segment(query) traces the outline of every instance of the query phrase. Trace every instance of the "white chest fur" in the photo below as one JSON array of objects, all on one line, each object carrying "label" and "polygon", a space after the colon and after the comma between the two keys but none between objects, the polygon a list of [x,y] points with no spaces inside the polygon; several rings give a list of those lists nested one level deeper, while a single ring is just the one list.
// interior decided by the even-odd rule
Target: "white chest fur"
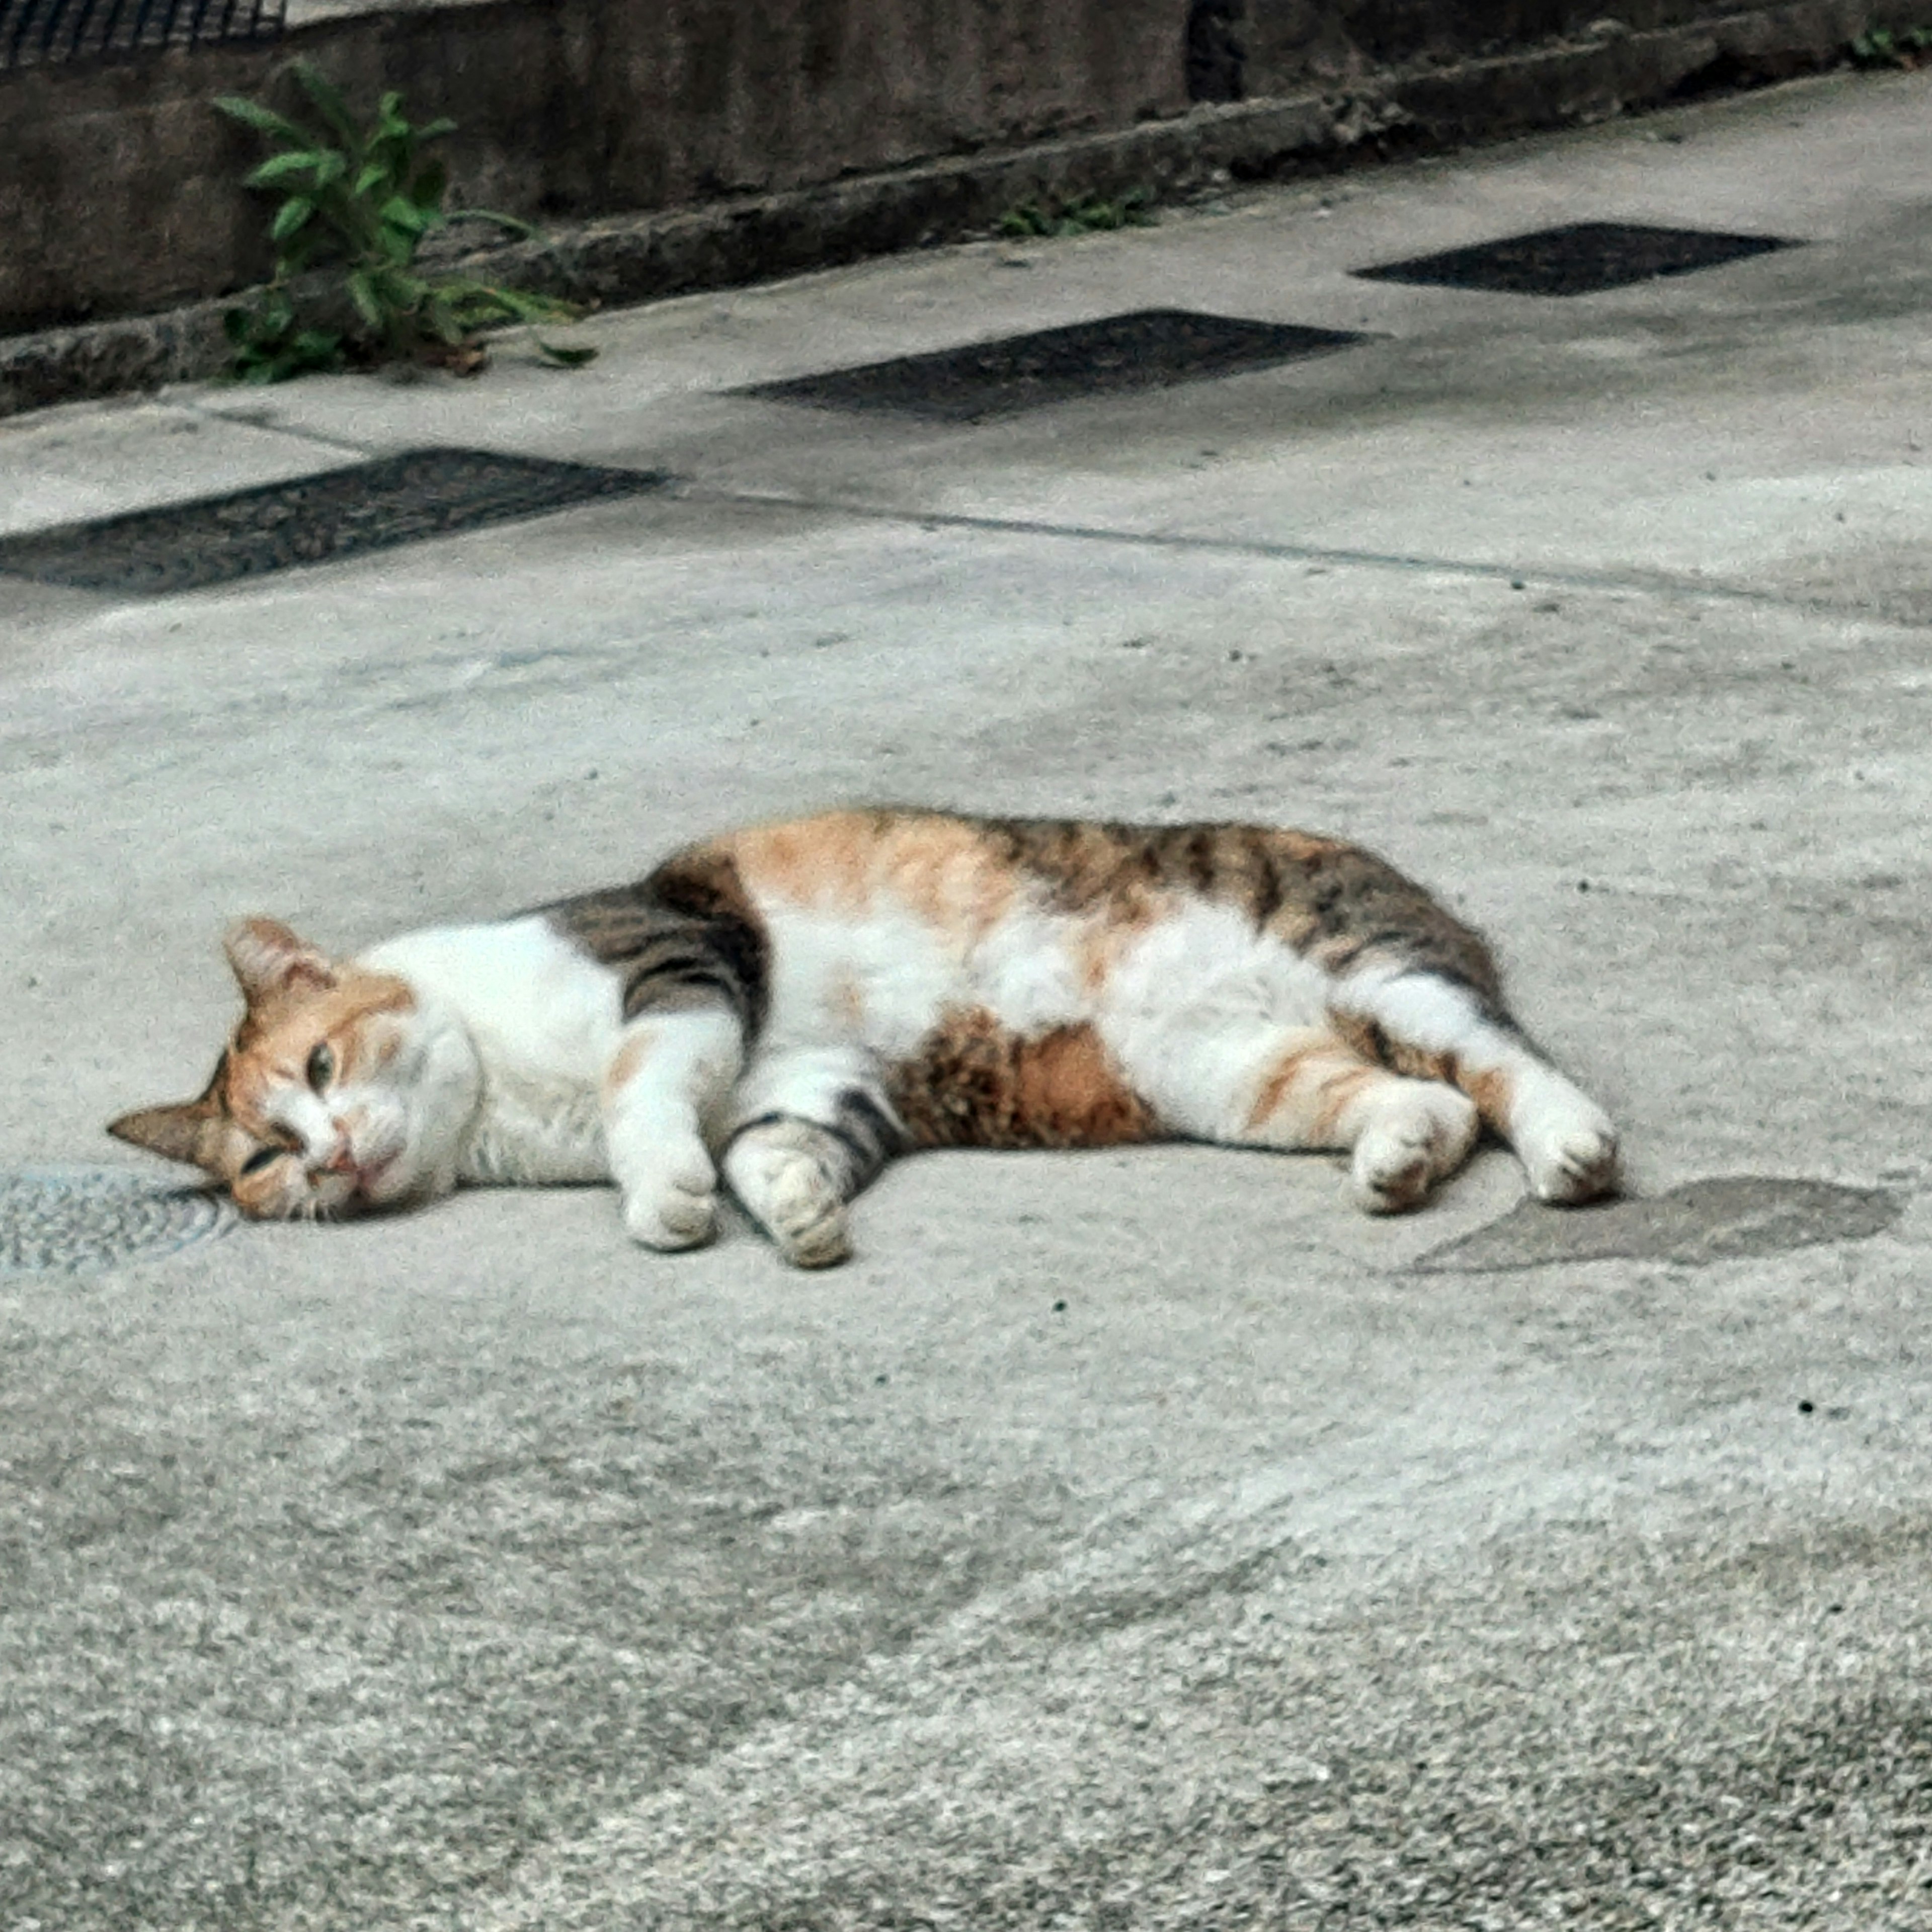
[{"label": "white chest fur", "polygon": [[622,1021],[616,976],[565,940],[538,916],[499,923],[419,932],[388,943],[364,956],[364,964],[398,974],[458,1016],[469,1034],[482,1070],[481,1101],[459,1157],[459,1177],[467,1181],[538,1184],[604,1180],[609,1174],[600,1110],[600,1084],[617,1047]]}]

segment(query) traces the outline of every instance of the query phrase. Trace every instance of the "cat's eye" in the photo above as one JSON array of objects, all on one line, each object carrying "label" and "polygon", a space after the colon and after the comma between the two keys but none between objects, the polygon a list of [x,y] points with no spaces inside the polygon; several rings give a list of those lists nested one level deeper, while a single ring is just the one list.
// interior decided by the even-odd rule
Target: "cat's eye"
[{"label": "cat's eye", "polygon": [[241,1174],[248,1175],[260,1172],[285,1156],[288,1150],[274,1146],[267,1146],[258,1150],[244,1162],[240,1170]]},{"label": "cat's eye", "polygon": [[306,1070],[307,1080],[312,1090],[319,1094],[323,1092],[334,1077],[335,1060],[332,1050],[326,1043],[320,1043],[314,1048],[308,1058]]}]

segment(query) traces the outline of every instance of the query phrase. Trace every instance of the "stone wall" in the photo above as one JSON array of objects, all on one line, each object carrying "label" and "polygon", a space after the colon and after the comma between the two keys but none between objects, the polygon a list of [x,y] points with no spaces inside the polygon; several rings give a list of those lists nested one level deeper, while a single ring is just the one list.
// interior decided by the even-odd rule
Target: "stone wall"
[{"label": "stone wall", "polygon": [[460,128],[446,148],[463,200],[527,216],[560,220],[785,189],[917,160],[1176,113],[1186,107],[1182,0],[490,0],[490,4],[365,14],[296,28],[278,44],[184,50],[0,74],[0,332],[138,312],[237,287],[266,272],[265,199],[236,185],[262,146],[208,106],[219,93],[267,95],[293,110],[300,98],[277,71],[292,54],[308,58],[360,102],[395,87],[413,119],[448,115]]},{"label": "stone wall", "polygon": [[1733,16],[1747,10],[1728,0],[1190,0],[1186,56],[1189,92],[1196,102],[1226,103],[1358,85],[1375,76],[1467,62],[1544,45],[1593,40]]},{"label": "stone wall", "polygon": [[[580,266],[556,284],[573,293],[620,300],[896,246],[989,219],[988,197],[1026,192],[1002,158],[1060,148],[1040,181],[1078,180],[1067,138],[1118,146],[1080,160],[1088,188],[1117,192],[1122,167],[1160,186],[1186,176],[1186,158],[1250,174],[1364,141],[1364,130],[1396,124],[1412,144],[1436,145],[1592,116],[1712,81],[1763,80],[1829,61],[1863,26],[1917,17],[1923,0],[1794,0],[1740,10],[1732,0],[470,0],[319,18],[275,44],[197,49],[0,74],[0,336],[100,322],[218,297],[266,274],[267,198],[238,185],[264,148],[208,104],[226,92],[302,104],[281,68],[292,55],[308,58],[362,104],[394,87],[416,120],[447,115],[460,124],[446,146],[459,200],[560,224],[666,209],[705,218],[692,262],[652,265],[682,231],[626,242],[638,259],[620,274]],[[1257,122],[1179,122],[1192,104],[1281,101],[1294,136]],[[146,346],[142,368],[199,367],[193,356]],[[1256,154],[1214,159],[1231,141]],[[1160,155],[1139,151],[1162,131]]]}]

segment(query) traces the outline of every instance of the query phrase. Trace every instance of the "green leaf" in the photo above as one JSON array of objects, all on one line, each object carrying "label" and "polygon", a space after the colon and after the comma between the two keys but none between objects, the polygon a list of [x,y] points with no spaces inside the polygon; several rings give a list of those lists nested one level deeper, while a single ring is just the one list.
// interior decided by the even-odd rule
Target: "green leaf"
[{"label": "green leaf", "polygon": [[302,374],[336,369],[342,364],[341,338],[331,332],[305,331],[285,340],[248,345],[240,350],[235,358],[235,373],[243,382],[260,384],[288,380]]},{"label": "green leaf", "polygon": [[311,219],[316,212],[314,200],[302,196],[292,196],[279,208],[271,226],[271,239],[278,243],[283,242]]},{"label": "green leaf", "polygon": [[290,63],[290,73],[352,154],[360,155],[363,144],[363,136],[341,92],[307,60],[298,59]]},{"label": "green leaf", "polygon": [[426,306],[426,316],[431,330],[442,341],[452,346],[460,344],[466,332],[448,298],[440,293],[431,293]]},{"label": "green leaf", "polygon": [[412,262],[420,241],[419,235],[383,223],[380,226],[376,244],[386,264],[396,269],[406,268]]},{"label": "green leaf", "polygon": [[442,117],[434,120],[422,127],[412,130],[416,141],[419,144],[442,137],[455,131],[459,124],[450,118]]},{"label": "green leaf", "polygon": [[438,224],[441,218],[439,212],[424,211],[413,201],[400,194],[392,196],[380,208],[380,218],[386,224],[418,238],[428,230]]},{"label": "green leaf", "polygon": [[478,320],[496,319],[523,321],[566,321],[576,320],[580,312],[572,304],[556,298],[466,278],[453,278],[438,285],[439,292],[451,295],[468,304]]},{"label": "green leaf", "polygon": [[358,199],[368,197],[375,188],[387,183],[391,177],[391,170],[382,162],[372,160],[364,166],[357,177],[351,191]]},{"label": "green leaf", "polygon": [[218,110],[262,133],[299,148],[314,148],[316,144],[315,135],[262,104],[239,96],[218,96],[212,104]]},{"label": "green leaf", "polygon": [[370,328],[381,330],[386,326],[385,307],[377,294],[370,274],[362,270],[352,270],[346,278],[346,289],[359,314]]},{"label": "green leaf", "polygon": [[563,345],[550,343],[538,337],[532,338],[539,352],[548,361],[560,367],[573,368],[582,366],[595,359],[598,352],[596,347],[586,345]]},{"label": "green leaf", "polygon": [[449,212],[448,218],[452,221],[470,220],[487,221],[525,238],[535,238],[538,235],[538,230],[529,222],[502,212],[484,209],[465,208]]},{"label": "green leaf", "polygon": [[299,175],[317,176],[327,160],[337,158],[327,150],[302,149],[286,151],[264,161],[244,178],[244,185],[254,188],[272,187]]},{"label": "green leaf", "polygon": [[340,365],[342,353],[342,339],[338,332],[308,330],[298,333],[288,346],[288,353],[299,359],[304,368],[316,370],[332,369]]},{"label": "green leaf", "polygon": [[371,271],[369,279],[383,304],[392,310],[412,314],[430,292],[429,284],[394,266],[384,266]]}]

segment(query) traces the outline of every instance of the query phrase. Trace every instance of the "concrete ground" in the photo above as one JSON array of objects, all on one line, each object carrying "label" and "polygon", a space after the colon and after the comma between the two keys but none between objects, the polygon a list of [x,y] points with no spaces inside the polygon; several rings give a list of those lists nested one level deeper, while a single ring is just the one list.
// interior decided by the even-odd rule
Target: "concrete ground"
[{"label": "concrete ground", "polygon": [[[386,1223],[237,1230],[136,1267],[0,1279],[0,1929],[202,1928],[1628,1928],[1932,1926],[1932,1450],[1926,995],[1932,678],[1932,75],[1836,78],[1465,158],[1261,192],[1115,236],[963,248],[595,320],[596,364],[564,374],[506,350],[482,380],[194,389],[0,423],[0,529],[22,531],[440,441],[674,470],[683,488],[224,589],[140,602],[2,579],[0,1168],[137,1163],[100,1134],[111,1113],[198,1087],[231,1011],[214,938],[231,916],[272,910],[335,946],[622,879],[700,828],[852,796],[1125,816],[1250,815],[1351,833],[1382,849],[1497,935],[1528,1020],[1624,1124],[1638,1202],[1592,1216],[1519,1208],[1516,1170],[1495,1150],[1413,1220],[1356,1217],[1334,1162],[1179,1148],[1087,1156],[934,1156],[894,1169],[862,1205],[851,1266],[800,1277],[740,1226],[682,1259],[628,1246],[606,1192],[475,1194]],[[958,428],[838,415],[731,394],[740,384],[1166,302],[1376,332],[1366,346],[1267,372]],[[1346,272],[1425,249],[1593,217],[1768,231],[1806,244],[1681,279],[1561,301],[1395,286]]]}]

